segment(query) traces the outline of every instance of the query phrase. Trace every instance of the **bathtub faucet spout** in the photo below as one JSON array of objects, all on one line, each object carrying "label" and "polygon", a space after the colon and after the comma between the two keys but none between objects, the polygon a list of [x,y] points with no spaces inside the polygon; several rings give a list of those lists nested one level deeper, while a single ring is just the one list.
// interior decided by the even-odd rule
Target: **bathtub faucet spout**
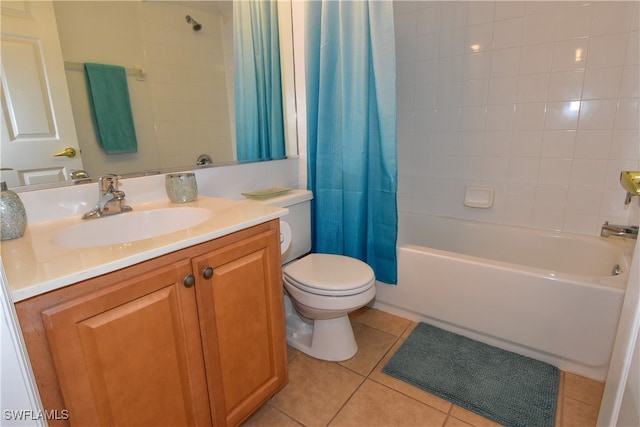
[{"label": "bathtub faucet spout", "polygon": [[610,224],[606,220],[602,227],[601,232],[601,236],[604,237],[615,236],[628,238],[633,239],[637,239],[639,227],[637,226],[631,226]]}]

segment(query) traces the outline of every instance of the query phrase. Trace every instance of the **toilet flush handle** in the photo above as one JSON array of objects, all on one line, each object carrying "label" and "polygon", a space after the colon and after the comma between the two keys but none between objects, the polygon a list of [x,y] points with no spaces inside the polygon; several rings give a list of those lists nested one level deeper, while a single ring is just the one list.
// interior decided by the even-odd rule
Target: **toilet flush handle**
[{"label": "toilet flush handle", "polygon": [[202,275],[204,279],[210,279],[213,275],[213,268],[209,266],[205,268],[204,268],[202,272]]}]

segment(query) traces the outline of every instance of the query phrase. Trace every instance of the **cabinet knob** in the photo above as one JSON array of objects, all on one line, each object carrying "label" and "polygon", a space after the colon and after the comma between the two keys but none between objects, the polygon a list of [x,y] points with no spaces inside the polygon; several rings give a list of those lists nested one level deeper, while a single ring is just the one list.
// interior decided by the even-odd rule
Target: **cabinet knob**
[{"label": "cabinet knob", "polygon": [[192,287],[195,283],[195,276],[190,274],[186,276],[185,276],[183,280],[183,283],[185,287]]},{"label": "cabinet knob", "polygon": [[213,268],[211,267],[205,267],[202,272],[202,276],[206,279],[210,279],[213,275]]}]

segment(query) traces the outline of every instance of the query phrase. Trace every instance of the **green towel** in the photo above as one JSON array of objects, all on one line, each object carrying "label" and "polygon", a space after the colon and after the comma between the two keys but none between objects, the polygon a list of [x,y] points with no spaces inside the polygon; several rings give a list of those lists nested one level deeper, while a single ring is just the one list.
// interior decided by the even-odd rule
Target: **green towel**
[{"label": "green towel", "polygon": [[98,139],[104,150],[108,154],[137,152],[137,142],[125,70],[124,67],[101,64],[85,63],[85,71],[87,76],[89,89],[89,98],[95,126]]}]

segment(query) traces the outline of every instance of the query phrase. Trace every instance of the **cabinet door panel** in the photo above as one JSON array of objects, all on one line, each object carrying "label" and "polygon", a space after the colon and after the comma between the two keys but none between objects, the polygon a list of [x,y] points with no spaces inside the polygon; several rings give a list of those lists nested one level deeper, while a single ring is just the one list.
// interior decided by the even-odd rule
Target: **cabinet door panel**
[{"label": "cabinet door panel", "polygon": [[279,271],[279,247],[275,230],[236,243],[194,259],[194,271],[201,272],[208,267],[213,267],[213,276],[207,280],[199,274],[196,288],[207,370],[214,418],[217,425],[236,425],[286,383],[286,348],[284,334],[283,294]]},{"label": "cabinet door panel", "polygon": [[[263,281],[265,250],[261,249],[233,262],[219,266],[216,270],[212,279],[215,284],[213,290],[220,358],[220,362],[223,367],[222,374],[225,387],[225,401],[227,407],[232,407],[243,399],[250,391],[258,389],[273,377],[270,357],[256,357],[256,355],[271,355],[269,325],[269,314],[267,310],[268,296]],[[235,373],[245,371],[240,381]]]},{"label": "cabinet door panel", "polygon": [[184,261],[132,278],[108,288],[76,299],[45,311],[42,315],[64,399],[69,411],[71,423],[77,425],[136,425],[140,426],[181,425],[210,425],[209,409],[194,292],[182,286],[182,278],[190,272],[189,261]]}]

